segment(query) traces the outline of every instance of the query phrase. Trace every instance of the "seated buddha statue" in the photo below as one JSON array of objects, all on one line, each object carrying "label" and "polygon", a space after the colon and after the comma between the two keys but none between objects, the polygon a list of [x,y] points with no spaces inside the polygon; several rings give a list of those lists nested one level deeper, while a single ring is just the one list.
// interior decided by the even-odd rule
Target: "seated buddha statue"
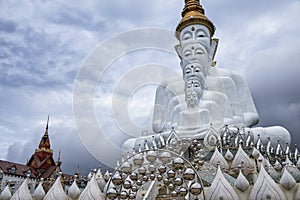
[{"label": "seated buddha statue", "polygon": [[[211,21],[205,16],[204,10],[200,4],[199,0],[185,0],[185,6],[182,13],[182,18],[176,29],[176,36],[179,42],[175,47],[177,53],[180,59],[180,64],[183,74],[183,78],[168,80],[158,86],[156,93],[152,125],[153,133],[152,135],[126,140],[122,147],[126,151],[143,144],[145,140],[149,141],[153,138],[169,133],[175,128],[179,137],[192,137],[197,134],[197,138],[201,129],[205,130],[208,123],[217,129],[224,125],[230,125],[240,127],[250,127],[246,129],[256,142],[259,137],[263,144],[268,144],[269,138],[274,145],[279,140],[282,147],[284,147],[291,142],[290,133],[283,127],[276,126],[264,128],[260,127],[252,128],[259,122],[259,116],[249,89],[243,77],[232,71],[217,67],[214,58],[216,53],[219,39],[213,38],[215,27]],[[194,89],[185,89],[190,86]]]},{"label": "seated buddha statue", "polygon": [[173,121],[177,123],[176,124],[181,135],[185,135],[185,136],[189,135],[193,136],[196,132],[201,132],[205,130],[208,130],[210,122],[211,122],[211,115],[210,110],[206,107],[201,106],[199,105],[200,101],[202,102],[203,91],[201,87],[195,87],[193,86],[191,81],[186,87],[185,92],[185,100],[186,104],[184,104],[184,106],[179,112],[175,113],[173,113]]},{"label": "seated buddha statue", "polygon": [[[191,77],[200,77],[204,79],[207,88],[203,95],[200,102],[211,101],[211,104],[216,103],[218,107],[217,115],[221,115],[223,125],[232,125],[240,127],[252,127],[258,123],[259,117],[252,96],[244,78],[238,74],[229,70],[216,67],[216,63],[214,59],[218,44],[218,40],[213,37],[215,30],[213,23],[205,16],[204,11],[198,0],[186,0],[182,14],[182,18],[176,30],[176,36],[179,42],[175,49],[181,61],[180,63],[183,74],[183,78],[175,80],[165,81],[164,84],[159,85],[156,94],[154,109],[152,128],[155,133],[159,133],[169,131],[174,127],[174,121],[172,116],[177,114],[180,107],[185,107],[185,95],[184,86]],[[272,142],[276,144],[279,137],[282,144],[290,143],[291,139],[289,133],[285,128],[276,126],[277,127],[259,128],[251,128],[251,133],[255,139],[263,135],[270,137]],[[217,123],[212,120],[212,124]],[[211,115],[214,115],[215,110]]]}]

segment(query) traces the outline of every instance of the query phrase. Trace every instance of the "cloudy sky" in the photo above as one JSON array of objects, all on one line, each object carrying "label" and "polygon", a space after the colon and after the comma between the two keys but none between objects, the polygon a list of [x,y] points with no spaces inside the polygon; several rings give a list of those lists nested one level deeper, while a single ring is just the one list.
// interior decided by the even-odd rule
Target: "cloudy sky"
[{"label": "cloudy sky", "polygon": [[[116,0],[112,1],[100,0],[68,1],[56,0],[50,1],[34,0],[2,1],[0,3],[0,159],[23,163],[31,156],[45,130],[47,115],[50,114],[50,123],[49,132],[56,159],[60,148],[63,170],[72,174],[78,165],[83,173],[99,165],[99,161],[92,156],[85,147],[86,143],[81,141],[82,134],[89,134],[88,129],[78,134],[78,126],[74,112],[74,91],[81,70],[92,53],[105,41],[110,41],[111,37],[126,32],[147,27],[154,27],[164,30],[175,30],[183,7],[183,0]],[[217,28],[216,35],[220,40],[216,58],[218,66],[236,71],[243,75],[249,86],[260,116],[259,126],[281,125],[289,130],[295,143],[300,143],[300,93],[299,89],[300,81],[298,77],[300,73],[300,28],[299,24],[300,12],[300,0],[283,1],[256,0],[252,1],[240,0],[203,0],[202,3],[208,16]],[[113,90],[122,80],[130,72],[137,66],[147,65],[154,63],[173,67],[175,71],[180,71],[178,60],[173,52],[144,50],[128,53],[124,56],[116,58],[107,70],[102,78],[98,80],[94,96],[96,121],[108,135],[108,138],[118,140],[114,145],[120,145],[121,139],[117,139],[119,131],[113,119],[112,106]],[[151,122],[151,113],[155,92],[153,85],[146,84],[137,89],[127,101],[130,119],[143,125]],[[123,47],[116,46],[109,49],[113,51]],[[156,40],[163,41],[163,37],[158,35]],[[101,145],[102,137],[95,138]]]}]

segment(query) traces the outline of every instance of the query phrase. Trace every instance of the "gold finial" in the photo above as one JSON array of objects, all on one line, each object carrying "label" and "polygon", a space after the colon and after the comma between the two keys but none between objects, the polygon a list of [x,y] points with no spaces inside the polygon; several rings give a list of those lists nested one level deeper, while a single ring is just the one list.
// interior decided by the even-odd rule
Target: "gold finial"
[{"label": "gold finial", "polygon": [[50,115],[48,115],[48,117],[46,127],[45,133],[42,138],[40,142],[39,147],[38,149],[41,150],[51,150],[50,147],[50,143],[49,136],[48,132],[49,120]]},{"label": "gold finial", "polygon": [[176,29],[176,36],[178,40],[179,38],[179,36],[182,29],[192,24],[200,24],[206,26],[209,30],[211,34],[211,38],[213,36],[215,31],[215,27],[211,21],[205,16],[205,12],[200,3],[199,0],[185,0],[185,6],[182,12],[182,18],[178,25]]},{"label": "gold finial", "polygon": [[46,127],[45,135],[48,135],[48,129],[49,119],[50,115],[48,115],[48,117]]}]

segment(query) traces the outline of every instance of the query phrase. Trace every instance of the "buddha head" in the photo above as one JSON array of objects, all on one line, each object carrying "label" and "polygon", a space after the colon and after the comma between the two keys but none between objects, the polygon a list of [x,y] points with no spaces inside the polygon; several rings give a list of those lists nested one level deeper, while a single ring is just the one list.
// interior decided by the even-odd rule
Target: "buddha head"
[{"label": "buddha head", "polygon": [[202,79],[195,78],[191,78],[187,80],[186,79],[185,86],[185,93],[188,92],[193,91],[197,93],[199,98],[202,97],[204,89],[205,89],[205,85],[204,84],[201,80]]},{"label": "buddha head", "polygon": [[193,108],[197,106],[198,106],[200,98],[199,97],[199,96],[196,91],[195,91],[191,89],[192,90],[187,90],[185,93],[185,100],[188,108]]},{"label": "buddha head", "polygon": [[[182,66],[184,80],[185,80],[190,77],[185,77],[189,72],[197,72],[199,76],[200,74],[205,77],[207,74],[209,70],[210,64],[210,58],[208,53],[208,49],[206,48],[202,45],[198,43],[192,43],[188,44],[182,49],[181,54],[181,68]],[[195,69],[195,71],[190,71],[191,68]],[[193,74],[196,75],[195,73]]]},{"label": "buddha head", "polygon": [[211,41],[211,37],[209,29],[205,26],[200,24],[192,24],[182,29],[182,30],[180,33],[180,37],[179,39],[180,45],[182,48],[186,45],[194,42],[202,44],[204,48],[206,48],[208,51],[210,46]]},{"label": "buddha head", "polygon": [[206,67],[205,67],[199,63],[195,62],[196,63],[190,63],[184,66],[183,71],[183,78],[185,81],[189,79],[195,78],[200,80],[205,78],[206,74],[207,76],[207,71],[208,71]]}]

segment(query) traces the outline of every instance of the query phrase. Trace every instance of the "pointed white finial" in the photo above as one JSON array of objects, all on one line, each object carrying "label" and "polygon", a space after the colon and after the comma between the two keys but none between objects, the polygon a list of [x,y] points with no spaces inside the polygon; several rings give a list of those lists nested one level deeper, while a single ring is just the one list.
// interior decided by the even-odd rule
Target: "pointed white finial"
[{"label": "pointed white finial", "polygon": [[103,190],[106,184],[106,180],[105,182],[103,175],[102,174],[101,168],[100,166],[96,174],[96,180],[101,191],[103,192],[105,190]]},{"label": "pointed white finial", "polygon": [[161,146],[165,146],[166,144],[165,145],[165,140],[161,134],[160,134],[159,138],[160,140]]},{"label": "pointed white finial", "polygon": [[280,180],[280,184],[285,188],[289,190],[293,188],[296,184],[296,180],[293,177],[287,170],[285,167],[282,175],[282,176]]},{"label": "pointed white finial", "polygon": [[56,180],[52,187],[50,189],[47,193],[45,197],[44,196],[44,200],[51,200],[55,199],[64,200],[68,200],[68,198],[63,189],[61,182],[61,176],[59,176]]},{"label": "pointed white finial", "polygon": [[250,158],[245,152],[240,145],[236,154],[232,162],[232,168],[236,170],[236,172],[238,172],[237,170],[242,169],[243,173],[246,175],[247,175],[253,171],[254,171],[255,165],[253,161]]},{"label": "pointed white finial", "polygon": [[216,167],[218,167],[219,164],[222,168],[226,169],[229,169],[230,167],[228,163],[223,156],[219,151],[217,147],[216,146],[214,153],[211,158],[209,162]]},{"label": "pointed white finial", "polygon": [[227,150],[224,157],[225,157],[226,160],[231,161],[233,160],[234,156],[228,148]]},{"label": "pointed white finial", "polygon": [[76,182],[76,179],[75,179],[72,184],[68,190],[68,196],[72,198],[73,199],[77,199],[79,197],[80,193],[81,193],[79,188]]},{"label": "pointed white finial", "polygon": [[3,200],[10,200],[12,196],[11,191],[10,193],[9,185],[7,185],[2,192],[0,196],[0,199]]},{"label": "pointed white finial", "polygon": [[45,192],[42,185],[44,183],[41,181],[38,186],[35,190],[33,194],[33,196],[35,199],[36,200],[43,200],[44,196],[45,196]]},{"label": "pointed white finial", "polygon": [[205,195],[207,199],[223,199],[238,200],[239,198],[237,194],[230,184],[225,178],[219,166],[217,172],[217,173],[212,183],[210,188],[208,190],[207,194]]},{"label": "pointed white finial", "polygon": [[27,177],[19,188],[14,194],[11,199],[12,200],[32,200],[32,198],[30,192],[28,188],[28,179]]},{"label": "pointed white finial", "polygon": [[276,199],[285,200],[286,198],[284,194],[280,188],[276,183],[270,176],[266,171],[263,165],[260,166],[260,171],[257,179],[254,185],[248,198],[248,200],[265,199]]},{"label": "pointed white finial", "polygon": [[278,139],[277,144],[277,145],[275,153],[277,156],[281,156],[283,151],[282,152],[282,148],[280,144],[280,142]]},{"label": "pointed white finial", "polygon": [[266,149],[268,157],[269,156],[270,158],[271,154],[272,144],[270,138],[271,137],[268,137],[268,141]]},{"label": "pointed white finial", "polygon": [[146,140],[145,140],[145,144],[144,147],[145,145],[145,150],[149,150],[150,149],[148,145],[148,141]]},{"label": "pointed white finial", "polygon": [[243,174],[241,170],[240,170],[239,174],[234,184],[234,186],[238,189],[243,192],[247,190],[249,188],[250,184],[249,182]]},{"label": "pointed white finial", "polygon": [[86,187],[81,194],[79,198],[79,200],[95,199],[104,200],[105,198],[104,194],[101,192],[96,181],[95,176],[93,176],[91,180],[88,183]]},{"label": "pointed white finial", "polygon": [[274,164],[274,168],[276,171],[280,171],[282,169],[282,165],[281,164],[277,159]]},{"label": "pointed white finial", "polygon": [[155,138],[156,137],[152,136],[152,144],[154,149],[157,149],[158,148],[156,143]]},{"label": "pointed white finial", "polygon": [[298,160],[299,152],[297,146],[297,144],[295,144],[295,149],[294,156],[294,160]]}]

